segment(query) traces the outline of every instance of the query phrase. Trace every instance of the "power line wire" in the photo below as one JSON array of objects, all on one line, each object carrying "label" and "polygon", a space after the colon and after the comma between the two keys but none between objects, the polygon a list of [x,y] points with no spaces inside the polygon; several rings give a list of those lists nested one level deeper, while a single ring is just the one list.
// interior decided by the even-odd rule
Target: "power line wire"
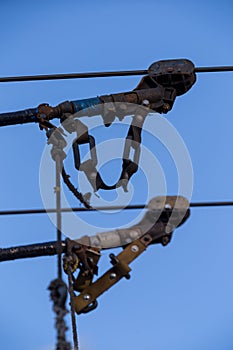
[{"label": "power line wire", "polygon": [[190,207],[208,207],[225,206],[233,206],[233,201],[218,201],[214,202],[198,202],[190,203]]},{"label": "power line wire", "polygon": [[88,78],[110,77],[127,76],[145,75],[148,74],[148,70],[133,70],[131,71],[120,71],[98,72],[78,73],[58,74],[40,75],[26,76],[6,77],[2,77],[0,78],[0,82],[13,82],[34,81],[55,80],[73,79]]},{"label": "power line wire", "polygon": [[229,72],[233,71],[233,66],[218,66],[216,67],[196,67],[194,71],[197,73],[202,73],[219,72]]},{"label": "power line wire", "polygon": [[[35,81],[54,80],[58,80],[88,78],[114,77],[127,76],[139,76],[148,74],[149,70],[129,70],[125,71],[119,71],[97,72],[71,73],[63,74],[56,74],[38,75],[20,76],[16,76],[0,77],[0,83],[9,82],[18,82]],[[220,66],[216,67],[196,67],[194,71],[197,73],[224,72],[229,72],[233,71],[233,66]]]},{"label": "power line wire", "polygon": [[[102,211],[123,210],[133,210],[146,209],[149,207],[146,205],[141,204],[139,205],[129,205],[124,207],[122,206],[101,206],[94,208],[75,207],[71,208],[61,208],[61,212],[83,212],[96,211],[94,212]],[[17,215],[39,214],[52,213],[56,213],[56,209],[50,208],[52,209],[33,209],[11,210],[6,210],[0,211],[0,216]],[[218,201],[214,202],[192,202],[190,203],[190,207],[208,207],[229,206],[233,206],[233,201]]]}]

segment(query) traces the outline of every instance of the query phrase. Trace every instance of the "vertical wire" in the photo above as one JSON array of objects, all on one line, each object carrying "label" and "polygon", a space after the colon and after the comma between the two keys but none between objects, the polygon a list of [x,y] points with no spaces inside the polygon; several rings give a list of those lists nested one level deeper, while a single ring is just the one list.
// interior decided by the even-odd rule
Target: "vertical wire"
[{"label": "vertical wire", "polygon": [[[79,344],[78,339],[77,328],[75,312],[74,298],[75,296],[73,287],[72,274],[71,267],[69,263],[68,266],[67,270],[68,276],[68,288],[70,296],[70,302],[71,314],[72,330],[73,338],[74,350],[79,350]],[[68,239],[66,240],[67,248],[67,252],[68,256],[71,256],[71,249],[70,240]]]},{"label": "vertical wire", "polygon": [[61,200],[60,183],[61,163],[59,154],[58,153],[55,160],[56,166],[56,185],[55,189],[56,197],[56,212],[57,232],[57,237],[58,249],[57,262],[58,274],[58,278],[62,279],[62,250],[61,231],[61,224],[62,220],[61,213]]}]

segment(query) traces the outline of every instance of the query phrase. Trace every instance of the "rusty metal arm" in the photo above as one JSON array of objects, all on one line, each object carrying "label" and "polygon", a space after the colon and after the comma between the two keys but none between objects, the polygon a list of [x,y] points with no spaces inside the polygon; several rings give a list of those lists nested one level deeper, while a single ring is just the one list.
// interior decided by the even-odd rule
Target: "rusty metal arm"
[{"label": "rusty metal arm", "polygon": [[[52,242],[47,242],[28,245],[11,247],[9,248],[1,248],[0,251],[0,262],[21,259],[28,258],[32,258],[46,256],[50,256],[57,255],[58,253],[58,245],[57,241],[50,241]],[[65,253],[66,251],[66,244],[63,240],[61,245],[62,249],[62,252]]]},{"label": "rusty metal arm", "polygon": [[[174,92],[172,96],[169,96],[170,92],[166,95],[162,87],[150,88],[108,95],[80,100],[70,101],[66,101],[54,107],[52,107],[46,104],[42,104],[36,108],[32,108],[20,111],[0,114],[0,126],[5,126],[30,123],[39,123],[44,120],[60,119],[65,114],[72,114],[79,113],[79,116],[84,116],[86,115],[91,116],[102,115],[105,124],[111,123],[115,117],[116,111],[109,113],[104,106],[105,103],[116,102],[120,102],[136,104],[141,104],[145,100],[151,101],[152,109],[154,108],[161,113],[167,113],[171,108],[176,96]],[[124,111],[118,111],[122,116]],[[170,108],[168,108],[168,102],[171,104]]]},{"label": "rusty metal arm", "polygon": [[77,314],[86,313],[92,310],[97,307],[97,298],[118,282],[120,280],[124,277],[128,280],[130,277],[129,273],[132,269],[128,265],[134,260],[142,253],[146,250],[147,246],[151,243],[152,239],[150,235],[144,235],[143,237],[137,240],[126,247],[121,253],[116,256],[114,254],[110,254],[111,263],[113,264],[113,267],[111,268],[103,275],[93,283],[86,287],[79,295],[75,297],[74,301],[75,305],[75,310]]},{"label": "rusty metal arm", "polygon": [[102,115],[105,125],[109,126],[117,115],[121,119],[126,115],[130,115],[129,111],[121,110],[105,110],[105,103],[119,102],[120,103],[142,104],[144,100],[148,101],[151,109],[159,113],[166,113],[171,110],[176,97],[182,95],[188,91],[196,81],[195,68],[192,62],[186,59],[179,59],[177,60],[164,60],[153,63],[149,68],[146,76],[143,77],[137,87],[132,91],[108,95],[81,100],[63,102],[56,107],[52,107],[47,104],[42,104],[35,108],[17,112],[0,114],[0,126],[20,124],[36,122],[40,123],[46,120],[47,122],[55,118],[61,118],[66,114],[73,114],[79,112],[79,116],[82,116],[82,110],[85,116],[88,108],[88,115]]}]

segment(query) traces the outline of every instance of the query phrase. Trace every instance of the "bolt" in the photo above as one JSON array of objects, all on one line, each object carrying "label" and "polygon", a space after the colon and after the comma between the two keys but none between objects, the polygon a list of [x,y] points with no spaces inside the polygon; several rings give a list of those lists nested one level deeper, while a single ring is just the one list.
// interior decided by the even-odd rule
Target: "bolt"
[{"label": "bolt", "polygon": [[90,296],[89,294],[84,294],[83,296],[83,300],[88,301],[89,301],[91,297]]},{"label": "bolt", "polygon": [[107,106],[107,110],[111,112],[115,111],[115,108],[112,104],[111,102],[110,105]]},{"label": "bolt", "polygon": [[168,67],[167,70],[168,73],[170,73],[174,71],[174,68],[172,67]]},{"label": "bolt", "polygon": [[136,115],[136,119],[141,122],[142,120],[143,122],[144,117],[140,115]]},{"label": "bolt", "polygon": [[151,103],[147,100],[143,100],[142,104],[145,106],[147,106]]},{"label": "bolt", "polygon": [[136,239],[138,236],[138,232],[134,230],[131,230],[130,233],[130,237],[134,239]]},{"label": "bolt", "polygon": [[162,237],[162,245],[164,246],[168,244],[170,240],[171,239],[167,236],[163,236],[165,237]]},{"label": "bolt", "polygon": [[117,276],[116,273],[115,274],[114,272],[110,274],[110,278],[111,280],[116,279]]},{"label": "bolt", "polygon": [[139,247],[136,245],[134,245],[131,247],[131,251],[135,253],[139,251]]},{"label": "bolt", "polygon": [[96,173],[95,172],[91,172],[93,173],[89,173],[91,174],[89,175],[91,179],[95,179],[96,177]]},{"label": "bolt", "polygon": [[168,103],[164,103],[163,107],[163,111],[166,113],[167,112],[171,109],[170,105]]}]

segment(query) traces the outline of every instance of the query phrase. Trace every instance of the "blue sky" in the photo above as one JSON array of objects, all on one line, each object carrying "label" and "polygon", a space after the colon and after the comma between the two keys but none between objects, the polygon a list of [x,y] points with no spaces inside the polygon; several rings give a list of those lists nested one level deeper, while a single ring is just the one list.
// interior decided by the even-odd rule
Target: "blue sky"
[{"label": "blue sky", "polygon": [[[231,1],[121,1],[101,2],[55,1],[40,2],[18,1],[0,1],[1,20],[0,25],[1,55],[0,76],[113,70],[144,69],[159,59],[188,58],[197,66],[233,65],[232,35],[232,16],[233,6]],[[232,249],[233,240],[230,218],[233,210],[229,208],[218,208],[192,209],[190,218],[187,223],[176,231],[170,245],[166,247],[152,247],[133,264],[132,277],[130,281],[123,280],[105,295],[101,297],[98,309],[92,313],[77,317],[81,350],[112,349],[181,350],[185,349],[232,350],[233,338],[231,328],[233,320],[233,285],[231,275],[233,270]],[[233,168],[231,152],[233,144],[232,137],[232,73],[198,74],[196,85],[185,95],[177,98],[173,109],[166,117],[182,137],[189,151],[194,173],[193,201],[232,200],[232,186]],[[55,335],[52,308],[46,288],[56,274],[56,260],[52,258],[37,259],[5,263],[1,264],[1,291],[0,343],[3,350],[21,349],[49,350],[53,348]],[[39,166],[46,139],[36,124],[1,128],[1,144],[0,157],[2,166],[0,188],[0,209],[38,208],[42,206],[39,184]],[[63,101],[92,97],[104,94],[131,90],[138,84],[139,77],[0,84],[0,112],[13,111],[36,106],[44,101],[54,105]],[[55,229],[47,216],[0,217],[1,243],[3,247],[55,239]],[[176,194],[177,180],[173,164],[164,150],[157,143],[153,150],[165,173],[169,194]],[[142,203],[145,199],[143,174],[139,173],[132,178],[132,184],[137,188],[131,204]],[[82,214],[85,219],[99,223],[102,219],[101,213],[89,219],[89,214]],[[112,135],[113,131],[103,128],[103,136],[97,135],[101,141]],[[107,220],[114,228],[117,224],[118,219],[115,215]],[[103,257],[103,270],[109,265],[106,252]],[[123,213],[122,220],[126,223],[133,214]],[[71,204],[79,205],[71,198]],[[122,133],[119,127],[114,132]],[[145,136],[143,142],[148,143]]]}]

